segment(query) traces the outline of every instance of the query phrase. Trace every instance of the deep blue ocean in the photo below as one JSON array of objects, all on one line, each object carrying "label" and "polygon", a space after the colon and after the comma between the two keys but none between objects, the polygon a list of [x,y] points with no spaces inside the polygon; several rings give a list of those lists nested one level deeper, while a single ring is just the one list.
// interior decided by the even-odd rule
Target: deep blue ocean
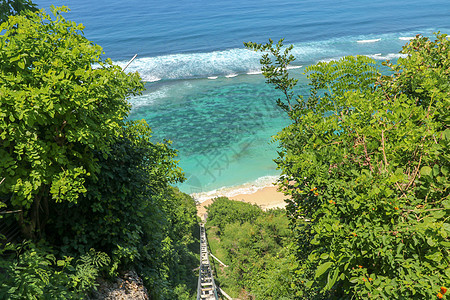
[{"label": "deep blue ocean", "polygon": [[210,195],[249,192],[271,183],[279,173],[273,160],[277,155],[277,144],[272,142],[272,136],[289,123],[286,117],[275,105],[275,101],[280,95],[264,82],[264,78],[259,73],[259,55],[243,48],[243,41],[263,42],[285,38],[285,44],[294,44],[293,54],[297,57],[291,70],[299,79],[299,93],[307,93],[307,81],[302,73],[308,65],[349,55],[368,55],[378,60],[395,59],[399,57],[398,53],[409,38],[419,33],[430,37],[435,30],[450,34],[450,0],[409,1],[363,0],[358,1],[308,0],[221,0],[170,0],[166,1],[122,0],[53,0],[35,0],[39,7],[49,10],[50,4],[67,6],[72,10],[64,17],[85,25],[84,35],[104,48],[105,56],[122,66],[135,54],[139,56],[126,71],[139,71],[148,88],[142,96],[129,99],[133,106],[130,119],[146,119],[153,129],[155,140],[170,139],[179,151],[180,164],[189,179],[178,187],[185,192],[192,193],[201,200]]}]

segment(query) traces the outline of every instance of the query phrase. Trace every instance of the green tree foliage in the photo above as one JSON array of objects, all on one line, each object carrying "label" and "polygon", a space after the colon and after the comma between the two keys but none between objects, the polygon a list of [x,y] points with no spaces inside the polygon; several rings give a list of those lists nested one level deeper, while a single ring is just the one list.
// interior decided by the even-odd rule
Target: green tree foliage
[{"label": "green tree foliage", "polygon": [[128,114],[130,106],[125,99],[140,92],[143,87],[138,74],[126,74],[117,66],[112,65],[111,60],[101,58],[102,49],[85,38],[82,34],[83,26],[64,19],[61,14],[67,8],[53,9],[54,20],[42,10],[38,13],[10,17],[7,22],[0,24],[0,57],[2,62],[0,69],[0,173],[6,178],[0,189],[3,201],[9,208],[21,210],[20,222],[27,237],[32,237],[44,227],[48,217],[48,202],[77,202],[79,195],[86,192],[85,179],[98,173],[99,165],[94,158],[95,152],[100,152],[106,157],[111,150],[111,145],[123,126],[123,120]]},{"label": "green tree foliage", "polygon": [[[189,196],[168,185],[183,178],[180,170],[173,159],[176,153],[167,143],[154,144],[150,142],[151,132],[145,121],[129,122],[113,145],[107,158],[97,152],[96,158],[101,167],[95,181],[92,177],[85,180],[87,192],[79,197],[77,203],[67,202],[56,203],[50,206],[51,216],[44,237],[56,249],[48,253],[40,247],[33,250],[41,254],[32,256],[32,264],[22,265],[21,272],[37,273],[33,265],[46,264],[45,277],[36,276],[29,279],[17,275],[13,266],[8,264],[12,271],[5,274],[12,289],[22,295],[27,295],[28,291],[21,290],[22,286],[36,287],[52,296],[60,294],[67,298],[83,297],[93,286],[85,283],[93,282],[99,272],[83,264],[85,272],[74,274],[60,271],[55,263],[47,263],[46,259],[50,257],[86,257],[94,248],[108,254],[113,259],[108,268],[108,273],[114,276],[123,270],[135,269],[143,279],[153,299],[176,299],[181,295],[188,297],[196,292],[197,279],[193,271],[198,265],[198,230],[195,201]],[[16,257],[18,261],[24,260],[29,253],[25,251]],[[75,283],[79,282],[84,288],[69,288]],[[68,288],[68,294],[61,293]]]},{"label": "green tree foliage", "polygon": [[[294,279],[294,273],[298,265],[294,257],[291,243],[292,241],[285,210],[273,210],[266,212],[257,206],[248,203],[230,200],[224,197],[216,198],[208,208],[208,220],[207,224],[209,241],[214,244],[213,250],[218,255],[222,252],[224,261],[229,265],[218,279],[227,293],[233,293],[240,298],[244,295],[249,299],[293,299],[296,287],[291,285]],[[218,243],[211,241],[218,239]],[[219,231],[218,224],[222,227]]]},{"label": "green tree foliage", "polygon": [[[153,297],[156,299],[188,299],[187,294],[191,298],[196,297],[198,277],[194,271],[199,265],[199,230],[197,212],[195,201],[189,195],[182,193],[176,189],[168,189],[155,200],[163,205],[162,210],[164,214],[163,222],[152,225],[157,231],[153,232],[149,230],[146,236],[158,237],[160,234],[160,239],[155,238],[152,242],[144,237],[143,241],[148,241],[140,252],[142,257],[136,264],[144,278],[148,282],[148,286],[153,287]],[[158,276],[154,276],[156,271]],[[153,281],[157,278],[159,281]]]},{"label": "green tree foliage", "polygon": [[61,249],[62,253],[84,253],[91,247],[111,254],[113,261],[112,272],[134,268],[142,276],[151,295],[156,299],[176,299],[173,290],[180,285],[186,285],[189,291],[195,291],[196,279],[192,270],[198,266],[198,258],[195,254],[199,247],[193,247],[198,241],[196,209],[195,202],[191,197],[178,191],[168,185],[183,179],[181,171],[174,160],[176,153],[167,143],[150,143],[151,131],[144,121],[127,124],[118,140],[112,145],[110,154],[105,159],[100,152],[97,158],[101,167],[96,180],[89,178],[86,182],[87,192],[79,198],[78,203],[63,202],[53,206],[52,217],[46,231],[46,237]]},{"label": "green tree foliage", "polygon": [[9,16],[15,15],[20,13],[24,11],[33,11],[31,12],[37,11],[37,5],[33,3],[29,0],[1,0],[0,3],[0,23],[2,23],[6,21]]},{"label": "green tree foliage", "polygon": [[169,184],[177,182],[183,178],[180,170],[173,159],[177,153],[166,143],[156,144],[150,143],[151,131],[145,121],[137,121],[128,124],[122,130],[120,136],[112,145],[108,156],[103,156],[103,152],[98,152],[95,157],[101,167],[97,176],[88,178],[85,184],[87,192],[79,197],[77,203],[69,202],[56,203],[52,207],[50,225],[46,232],[47,239],[54,238],[53,243],[65,247],[67,251],[83,253],[91,248],[100,249],[109,253],[116,250],[118,246],[129,248],[132,253],[137,253],[137,247],[141,242],[143,231],[158,232],[157,228],[143,229],[145,222],[153,222],[156,228],[160,222],[163,216],[162,205],[156,201],[157,197],[169,188]]},{"label": "green tree foliage", "polygon": [[0,251],[3,259],[0,260],[0,297],[2,299],[83,299],[85,294],[92,288],[96,286],[95,280],[100,270],[110,263],[110,259],[105,253],[97,252],[92,249],[78,259],[74,261],[73,257],[65,257],[59,260],[54,255],[52,250],[42,244],[38,246],[28,242],[16,245],[6,244]]},{"label": "green tree foliage", "polygon": [[210,224],[218,227],[221,233],[224,229],[226,224],[232,223],[236,223],[241,224],[245,222],[251,222],[255,220],[261,213],[261,209],[256,205],[251,205],[247,203],[243,202],[232,201],[225,197],[219,197],[214,200],[213,205],[208,206],[208,224]]},{"label": "green tree foliage", "polygon": [[[450,122],[449,110],[450,104],[450,43],[446,35],[437,33],[435,41],[419,36],[403,48],[404,58],[400,58],[396,64],[386,63],[391,75],[382,75],[373,60],[366,57],[346,57],[340,60],[308,67],[306,71],[311,82],[311,93],[308,99],[296,98],[296,103],[285,109],[293,122],[277,135],[282,149],[276,162],[282,171],[280,186],[292,197],[287,208],[298,246],[299,278],[303,298],[337,298],[434,299],[442,286],[450,286],[449,160]],[[283,91],[290,93],[295,84],[278,75],[286,73],[287,59],[278,55],[275,62],[281,61],[274,69],[270,56],[262,60],[265,77]],[[247,43],[249,48],[259,51],[268,51],[276,55],[283,43],[274,46],[272,42],[266,45]]]},{"label": "green tree foliage", "polygon": [[[115,275],[124,270],[135,269],[143,279],[152,299],[168,299],[187,298],[196,292],[196,279],[193,271],[198,265],[198,223],[194,199],[170,186],[185,179],[175,159],[177,153],[168,142],[152,143],[150,127],[144,121],[126,122],[131,105],[125,99],[140,92],[143,86],[138,74],[126,74],[108,59],[101,59],[102,49],[82,36],[82,26],[66,20],[60,15],[64,9],[53,9],[54,20],[44,12],[10,17],[0,28],[1,58],[0,75],[0,204],[11,210],[21,210],[18,219],[27,238],[41,237],[51,249],[41,244],[31,244],[25,247],[7,245],[0,248],[0,294],[32,299],[85,298],[104,264],[108,266],[103,275]],[[13,221],[13,214],[7,214],[7,221]]]}]

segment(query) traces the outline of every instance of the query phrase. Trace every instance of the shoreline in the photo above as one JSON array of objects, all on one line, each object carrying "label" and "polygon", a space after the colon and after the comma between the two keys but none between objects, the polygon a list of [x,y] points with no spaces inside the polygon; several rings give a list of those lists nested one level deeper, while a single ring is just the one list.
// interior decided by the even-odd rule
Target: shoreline
[{"label": "shoreline", "polygon": [[[246,193],[238,194],[231,196],[225,196],[232,200],[245,202],[258,205],[260,207],[264,210],[275,208],[284,208],[286,205],[285,199],[289,198],[278,190],[278,186],[266,186],[255,191],[251,193]],[[206,212],[206,206],[212,204],[214,198],[219,197],[220,196],[214,196],[204,201],[197,203],[197,214],[202,220]]]},{"label": "shoreline", "polygon": [[203,191],[194,193],[190,193],[189,195],[194,198],[197,203],[202,203],[208,200],[218,197],[226,197],[230,198],[242,195],[253,194],[268,187],[276,187],[276,183],[279,177],[278,175],[265,175],[254,180],[246,182],[241,184],[229,186],[225,186],[215,189],[207,191]]}]

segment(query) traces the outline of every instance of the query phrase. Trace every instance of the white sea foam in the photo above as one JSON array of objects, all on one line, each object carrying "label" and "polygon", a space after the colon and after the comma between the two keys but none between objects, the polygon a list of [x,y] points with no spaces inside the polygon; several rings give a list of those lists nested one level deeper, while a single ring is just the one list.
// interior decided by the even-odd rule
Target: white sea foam
[{"label": "white sea foam", "polygon": [[146,77],[144,81],[151,82],[156,82],[161,80],[161,78],[153,76],[146,76]]},{"label": "white sea foam", "polygon": [[[371,58],[372,58],[376,60],[380,60],[384,61],[386,60],[390,60],[407,57],[407,55],[406,54],[396,53],[391,53],[383,55],[382,53],[374,53],[376,54],[364,55]],[[322,59],[317,62],[319,62],[328,63],[334,61],[338,61],[344,57],[334,57],[336,58],[332,58]]]},{"label": "white sea foam", "polygon": [[251,71],[246,73],[248,75],[257,75],[262,74],[262,71]]},{"label": "white sea foam", "polygon": [[[260,62],[261,54],[247,49],[240,48],[220,51],[215,51],[206,53],[174,54],[152,57],[139,57],[132,62],[127,68],[126,72],[138,72],[144,81],[152,81],[178,79],[182,79],[205,78],[212,79],[217,76],[231,78],[241,74],[247,74],[252,75],[261,74],[260,67]],[[336,53],[336,49],[332,48],[326,43],[315,42],[313,43],[295,45],[292,54],[300,61],[310,63],[314,62],[316,57],[330,56]],[[114,63],[121,67],[125,66],[128,60],[116,61]],[[296,69],[302,66],[290,66],[289,69]]]},{"label": "white sea foam", "polygon": [[366,55],[369,57],[378,60],[383,60],[383,61],[387,60],[391,60],[400,58],[404,58],[408,56],[405,54],[395,53],[391,53],[384,55],[380,54],[382,53],[378,53],[376,54],[370,55]]},{"label": "white sea foam", "polygon": [[[235,48],[226,50],[198,53],[186,53],[174,54],[152,57],[139,57],[133,61],[127,69],[127,72],[139,72],[144,81],[172,80],[201,78],[215,79],[215,77],[226,77],[231,78],[237,75],[244,74],[252,75],[261,74],[260,67],[261,54],[244,48]],[[347,55],[356,55],[358,51],[362,52],[370,43],[374,46],[381,48],[377,51],[390,53],[396,50],[400,50],[399,41],[411,38],[412,33],[386,34],[377,36],[369,35],[338,37],[327,40],[308,42],[295,44],[291,52],[296,58],[295,64],[288,69],[297,69],[304,65],[312,64],[318,61],[327,61],[335,60]],[[129,59],[114,62],[123,68]],[[375,44],[381,40],[383,43]],[[359,46],[354,46],[356,41]],[[379,58],[385,55],[378,55]]]},{"label": "white sea foam", "polygon": [[218,76],[210,76],[206,78],[209,78],[207,79],[214,80],[218,78]]},{"label": "white sea foam", "polygon": [[287,69],[289,70],[294,69],[298,69],[302,67],[301,65],[299,66],[288,66]]},{"label": "white sea foam", "polygon": [[150,105],[154,103],[159,99],[166,97],[168,90],[167,86],[163,88],[159,89],[151,92],[152,93],[147,93],[143,95],[132,97],[130,100],[131,105],[132,103],[132,108],[133,110],[137,108]]},{"label": "white sea foam", "polygon": [[[127,69],[128,72],[138,72],[144,81],[154,81],[158,79],[163,79],[167,80],[174,79],[211,78],[218,76],[226,76],[242,74],[259,67],[259,62],[260,54],[255,52],[244,49],[231,49],[229,50],[217,51],[205,53],[175,54],[153,57],[141,57],[136,59]],[[114,63],[122,67],[128,62],[125,61],[118,61]]]},{"label": "white sea foam", "polygon": [[329,63],[333,61],[337,61],[341,59],[343,57],[339,57],[335,58],[332,58],[322,59],[317,62],[325,63]]},{"label": "white sea foam", "polygon": [[266,187],[272,186],[277,180],[279,176],[264,176],[254,181],[245,183],[241,185],[228,187],[224,187],[210,191],[206,192],[195,193],[191,194],[194,199],[200,203],[210,199],[223,196],[228,197],[232,197],[237,195],[246,194],[251,194],[256,192]]},{"label": "white sea foam", "polygon": [[128,100],[132,105],[132,110],[135,110],[141,107],[149,106],[166,101],[168,99],[173,99],[174,95],[181,97],[190,93],[195,86],[193,85],[191,81],[183,81],[178,83],[175,85],[165,85],[165,84],[154,86],[150,88],[142,95],[132,97]]},{"label": "white sea foam", "polygon": [[381,39],[379,38],[375,39],[370,39],[362,40],[358,40],[357,43],[373,43],[381,41]]},{"label": "white sea foam", "polygon": [[416,37],[399,37],[399,41],[400,40],[408,41],[413,39]]}]

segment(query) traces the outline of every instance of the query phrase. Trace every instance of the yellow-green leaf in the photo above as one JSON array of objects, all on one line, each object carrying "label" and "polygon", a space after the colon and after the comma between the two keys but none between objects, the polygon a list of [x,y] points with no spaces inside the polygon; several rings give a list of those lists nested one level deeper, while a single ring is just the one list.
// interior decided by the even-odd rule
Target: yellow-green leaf
[{"label": "yellow-green leaf", "polygon": [[315,278],[319,277],[327,271],[333,264],[333,262],[326,262],[322,264],[316,269],[315,276]]}]

